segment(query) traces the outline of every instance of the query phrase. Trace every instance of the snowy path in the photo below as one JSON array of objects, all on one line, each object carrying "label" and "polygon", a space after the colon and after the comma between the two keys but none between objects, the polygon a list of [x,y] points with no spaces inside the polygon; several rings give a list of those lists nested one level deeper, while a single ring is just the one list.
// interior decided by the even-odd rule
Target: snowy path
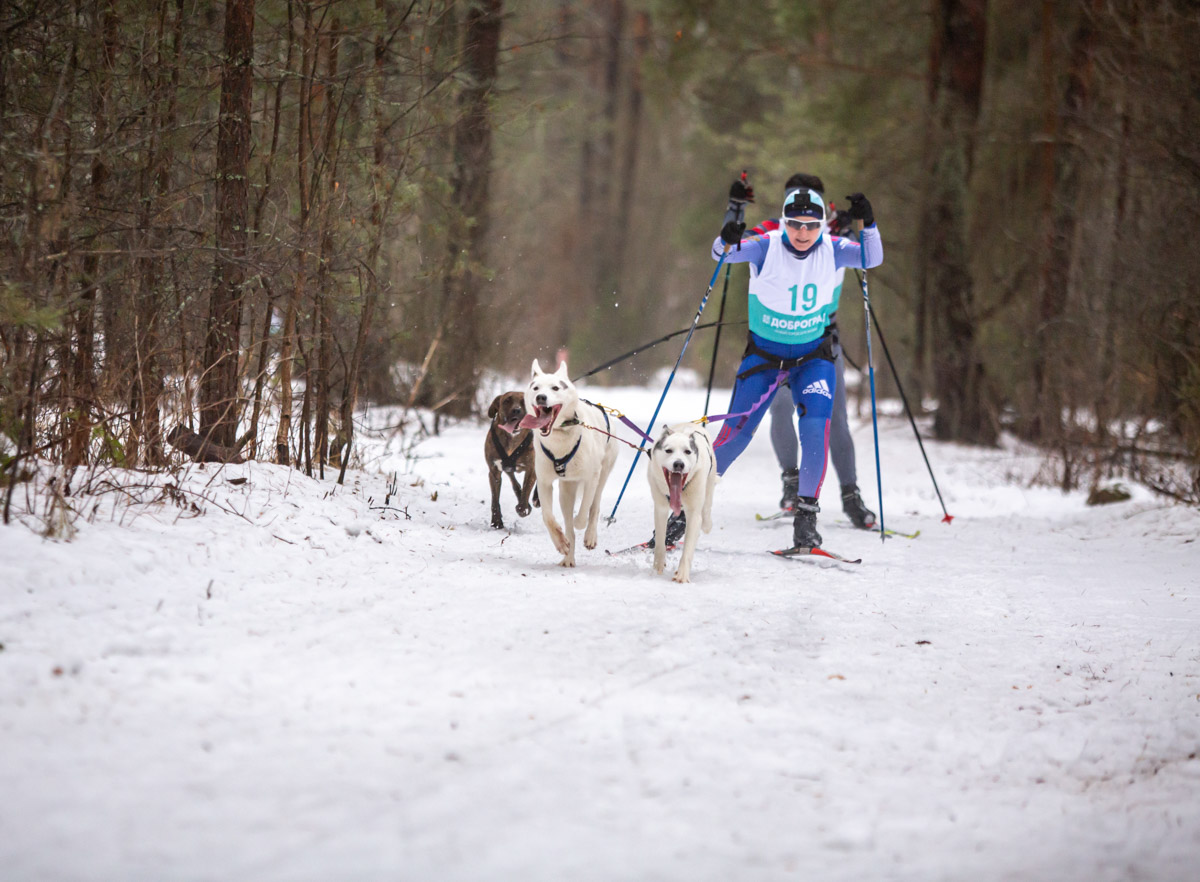
[{"label": "snowy path", "polygon": [[[1008,481],[1037,467],[1022,453],[929,446],[954,525],[940,525],[941,512],[906,422],[882,422],[888,522],[923,535],[889,541],[832,525],[840,506],[831,471],[821,524],[827,548],[865,558],[857,570],[776,560],[760,552],[787,543],[790,525],[754,522],[778,500],[778,475],[764,431],[718,488],[714,533],[701,539],[690,586],[652,575],[647,554],[614,558],[581,550],[577,570],[563,571],[537,516],[516,520],[508,487],[502,501],[511,532],[489,530],[481,427],[457,427],[423,444],[391,505],[410,514],[381,510],[386,478],[360,472],[342,490],[265,464],[193,471],[185,487],[209,497],[204,517],[182,517],[174,505],[109,522],[105,507],[72,543],[45,542],[18,525],[0,532],[0,876],[7,880],[310,879],[498,880],[966,879],[1193,880],[1200,854],[1200,514],[1137,493],[1133,502],[1088,510],[1080,497]],[[652,510],[639,464],[613,526],[601,529],[601,549],[624,547],[649,535]],[[657,395],[621,388],[592,395],[644,420]],[[659,423],[696,416],[704,393],[677,390]],[[857,430],[861,485],[873,488],[869,422]],[[608,514],[632,459],[625,451],[604,496]],[[405,466],[393,452],[377,460],[384,471]]]}]

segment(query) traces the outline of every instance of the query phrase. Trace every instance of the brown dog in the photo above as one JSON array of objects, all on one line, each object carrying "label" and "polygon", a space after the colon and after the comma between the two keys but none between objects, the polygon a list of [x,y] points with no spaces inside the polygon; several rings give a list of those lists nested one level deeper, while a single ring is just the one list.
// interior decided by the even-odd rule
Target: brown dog
[{"label": "brown dog", "polygon": [[[488,466],[491,491],[491,527],[502,530],[504,525],[499,502],[502,472],[508,475],[514,491],[518,498],[517,513],[521,518],[531,514],[530,496],[532,490],[532,505],[540,505],[535,486],[536,475],[534,465],[533,435],[531,430],[517,428],[526,413],[523,391],[510,391],[497,396],[490,405],[488,415],[492,420],[485,443],[484,453]],[[524,485],[518,485],[516,472],[524,473]]]}]

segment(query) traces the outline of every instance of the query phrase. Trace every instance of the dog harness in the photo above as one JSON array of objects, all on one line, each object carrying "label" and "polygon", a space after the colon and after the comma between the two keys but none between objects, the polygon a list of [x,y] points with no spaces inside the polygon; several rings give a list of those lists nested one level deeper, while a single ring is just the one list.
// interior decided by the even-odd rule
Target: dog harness
[{"label": "dog harness", "polygon": [[[560,477],[564,477],[567,466],[579,449],[582,438],[582,432],[574,446],[568,454],[561,458],[556,458],[539,440],[539,445],[544,453],[553,463],[555,472]],[[582,425],[587,425],[579,420],[576,412],[576,417],[561,423],[557,428],[561,428]],[[601,409],[606,423],[606,430],[611,431],[610,419],[607,411]],[[585,403],[595,407],[599,407],[586,399],[579,399]]]},{"label": "dog harness", "polygon": [[497,451],[502,471],[509,474],[513,474],[520,458],[530,446],[532,441],[532,432],[529,433],[511,453],[505,453],[505,447],[500,438],[496,433],[494,424],[488,429],[492,441]]},{"label": "dog harness", "polygon": [[562,458],[556,458],[540,441],[539,444],[545,455],[552,461],[555,472],[559,477],[564,477],[567,466],[578,450],[582,439],[582,433],[571,451]]}]

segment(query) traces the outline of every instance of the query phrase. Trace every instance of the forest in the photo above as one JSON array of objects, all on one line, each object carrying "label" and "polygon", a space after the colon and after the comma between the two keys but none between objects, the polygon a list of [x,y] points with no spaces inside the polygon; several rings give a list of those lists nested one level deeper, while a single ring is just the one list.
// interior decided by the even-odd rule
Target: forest
[{"label": "forest", "polygon": [[[14,489],[41,465],[64,470],[103,465],[156,471],[181,454],[249,457],[337,475],[353,458],[355,413],[369,404],[397,404],[453,420],[478,414],[485,377],[524,376],[533,357],[549,364],[565,348],[573,376],[689,323],[704,294],[730,185],[744,169],[757,194],[747,220],[777,216],[789,174],[819,174],[835,204],[856,190],[871,197],[887,254],[869,284],[879,395],[905,394],[939,439],[991,446],[1007,432],[1044,450],[1043,481],[1072,489],[1126,476],[1191,505],[1200,504],[1200,253],[1188,237],[1200,218],[1200,14],[1194,0],[877,0],[867,6],[822,0],[776,0],[754,5],[712,0],[5,0],[0,6],[0,482],[7,516]],[[746,269],[720,279],[703,321],[713,322],[724,282],[723,332],[698,331],[683,364],[728,383],[744,338]],[[677,339],[615,365],[588,382],[651,384],[679,352]],[[864,300],[848,281],[839,323],[848,356],[866,367]],[[882,334],[899,376],[880,356]]]}]

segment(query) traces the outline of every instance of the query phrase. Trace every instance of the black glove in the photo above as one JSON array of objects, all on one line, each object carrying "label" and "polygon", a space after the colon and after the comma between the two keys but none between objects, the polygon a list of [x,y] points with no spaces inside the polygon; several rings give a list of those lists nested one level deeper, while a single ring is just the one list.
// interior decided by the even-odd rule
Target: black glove
[{"label": "black glove", "polygon": [[728,221],[723,227],[720,234],[722,241],[728,245],[733,246],[740,244],[742,235],[746,228],[745,222]]},{"label": "black glove", "polygon": [[744,175],[734,181],[730,188],[729,195],[730,202],[739,204],[754,203],[754,188],[748,183]]},{"label": "black glove", "polygon": [[858,192],[845,197],[850,203],[849,214],[851,218],[862,221],[865,226],[871,226],[875,221],[873,211],[870,203],[862,192]]}]

